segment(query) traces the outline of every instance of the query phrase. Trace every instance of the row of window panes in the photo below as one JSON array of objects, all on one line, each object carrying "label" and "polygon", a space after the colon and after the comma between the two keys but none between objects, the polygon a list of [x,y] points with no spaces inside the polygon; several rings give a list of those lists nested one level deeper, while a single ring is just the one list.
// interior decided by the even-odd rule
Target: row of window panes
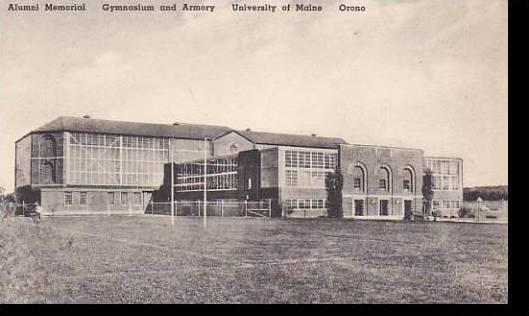
[{"label": "row of window panes", "polygon": [[[120,161],[120,150],[116,148],[92,147],[88,147],[76,145],[70,146],[70,152],[69,154],[70,158],[88,160],[93,159],[98,161],[105,160]],[[137,161],[168,162],[168,152],[165,150],[139,149],[122,149],[122,161]]]},{"label": "row of window panes", "polygon": [[321,171],[299,170],[290,170],[286,169],[285,172],[286,186],[295,187],[325,187],[325,177],[327,172]]},{"label": "row of window panes", "polygon": [[[355,177],[353,180],[353,188],[359,190],[363,190],[362,178],[360,177]],[[411,180],[407,179],[403,179],[403,190],[410,191],[412,190],[412,184]],[[379,189],[385,190],[387,191],[388,190],[388,186],[387,179],[379,179]]]},{"label": "row of window panes", "polygon": [[[236,172],[227,174],[207,176],[207,188],[210,190],[226,190],[237,189],[238,183],[238,178]],[[197,176],[193,177],[177,178],[176,183],[177,191],[188,191],[203,190],[203,177]]]},{"label": "row of window panes", "polygon": [[[206,164],[206,168],[207,174],[215,174],[237,172],[237,159],[229,158],[231,159],[223,159],[209,160]],[[204,165],[198,161],[194,163],[190,163],[180,164],[176,166],[176,171],[179,176],[194,176],[203,175],[204,169]]]},{"label": "row of window panes", "polygon": [[321,199],[289,199],[284,201],[284,202],[286,209],[321,209],[325,208],[325,200]]},{"label": "row of window panes", "polygon": [[434,190],[459,190],[459,180],[458,176],[433,176],[433,181],[432,185]]},{"label": "row of window panes", "polygon": [[441,201],[435,200],[433,202],[433,207],[434,209],[441,208],[448,208],[459,209],[460,207],[460,201],[455,201],[445,200]]},{"label": "row of window panes", "polygon": [[[92,146],[109,147],[120,147],[120,136],[115,135],[103,134],[79,133],[73,132],[70,139],[71,144],[76,144]],[[169,149],[169,139],[165,138],[161,138],[137,136],[122,136],[122,146],[125,147],[144,148],[159,149]]]},{"label": "row of window panes", "polygon": [[335,153],[310,152],[306,151],[303,151],[285,150],[285,166],[293,168],[305,168],[334,169],[336,168],[337,154]]},{"label": "row of window panes", "polygon": [[138,136],[122,136],[122,146],[125,147],[141,148],[148,149],[146,148],[155,149],[169,149],[169,139],[163,138],[146,137]]},{"label": "row of window panes", "polygon": [[81,133],[75,132],[71,133],[70,142],[72,144],[87,145],[91,146],[112,147],[120,147],[119,136],[114,135],[102,134],[97,134]]},{"label": "row of window panes", "polygon": [[[159,185],[163,182],[164,173],[133,173],[120,175],[119,173],[105,173],[71,172],[70,174],[69,183],[74,184],[97,185],[117,185],[121,184],[128,185],[146,185],[150,186]],[[123,183],[119,183],[122,177]]]},{"label": "row of window panes", "polygon": [[435,160],[430,159],[426,160],[426,165],[425,167],[429,169],[434,173],[439,174],[448,174],[455,175],[459,174],[459,162],[457,161],[443,160]]},{"label": "row of window panes", "polygon": [[[112,205],[117,204],[128,205],[129,203],[129,192],[108,192],[107,195],[107,200],[108,204]],[[132,204],[138,205],[141,204],[141,193],[139,192],[132,192]]]},{"label": "row of window panes", "polygon": [[[79,205],[87,205],[87,192],[78,192],[78,198],[75,200],[79,201]],[[64,192],[64,204],[67,205],[73,205],[73,192]]]}]

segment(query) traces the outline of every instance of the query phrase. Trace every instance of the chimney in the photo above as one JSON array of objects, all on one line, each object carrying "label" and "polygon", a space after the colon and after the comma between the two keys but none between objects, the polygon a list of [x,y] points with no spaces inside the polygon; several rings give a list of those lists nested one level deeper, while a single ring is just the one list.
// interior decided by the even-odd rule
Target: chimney
[{"label": "chimney", "polygon": [[171,125],[176,126],[178,126],[182,124],[178,122],[175,122]]},{"label": "chimney", "polygon": [[314,133],[311,134],[312,137],[316,137],[317,135]]},{"label": "chimney", "polygon": [[246,128],[246,131],[251,131],[251,129],[250,128]]},{"label": "chimney", "polygon": [[91,116],[87,114],[82,117],[86,119],[92,118],[91,117]]}]

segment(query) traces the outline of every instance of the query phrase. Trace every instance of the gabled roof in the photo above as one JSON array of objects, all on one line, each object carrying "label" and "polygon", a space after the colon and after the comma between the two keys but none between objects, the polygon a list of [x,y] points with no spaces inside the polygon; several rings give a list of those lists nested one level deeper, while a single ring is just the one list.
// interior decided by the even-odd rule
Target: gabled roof
[{"label": "gabled roof", "polygon": [[222,126],[191,124],[182,124],[178,125],[166,124],[158,124],[105,120],[89,118],[65,117],[58,117],[58,118],[32,131],[33,132],[49,132],[64,131],[77,132],[98,133],[119,134],[139,136],[166,137],[170,137],[190,139],[195,139],[214,138],[232,129]]},{"label": "gabled roof", "polygon": [[327,137],[303,135],[290,134],[276,133],[260,132],[245,130],[241,131],[234,131],[252,142],[256,144],[262,144],[286,146],[303,147],[323,148],[336,149],[339,144],[348,144],[346,141],[340,138]]}]

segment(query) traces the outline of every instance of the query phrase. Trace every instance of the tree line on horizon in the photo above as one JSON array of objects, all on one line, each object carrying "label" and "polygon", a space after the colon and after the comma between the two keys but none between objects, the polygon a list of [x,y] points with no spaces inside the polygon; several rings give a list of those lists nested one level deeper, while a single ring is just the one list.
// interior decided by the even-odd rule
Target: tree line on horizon
[{"label": "tree line on horizon", "polygon": [[493,201],[502,200],[508,200],[508,185],[499,185],[497,186],[485,186],[467,187],[463,188],[463,197],[464,201],[476,201],[479,196],[484,200]]}]

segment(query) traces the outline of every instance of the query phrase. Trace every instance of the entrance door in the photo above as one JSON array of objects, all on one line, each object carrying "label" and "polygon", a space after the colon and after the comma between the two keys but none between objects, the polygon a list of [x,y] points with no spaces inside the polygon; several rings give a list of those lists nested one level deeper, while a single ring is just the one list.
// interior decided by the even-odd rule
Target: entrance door
[{"label": "entrance door", "polygon": [[411,219],[412,215],[412,201],[410,200],[404,200],[404,215],[405,219]]},{"label": "entrance door", "polygon": [[389,210],[388,206],[389,202],[388,200],[380,200],[380,205],[379,214],[382,216],[388,216],[389,214]]},{"label": "entrance door", "polygon": [[355,209],[354,214],[356,216],[363,216],[364,214],[364,200],[354,200],[354,205]]}]

